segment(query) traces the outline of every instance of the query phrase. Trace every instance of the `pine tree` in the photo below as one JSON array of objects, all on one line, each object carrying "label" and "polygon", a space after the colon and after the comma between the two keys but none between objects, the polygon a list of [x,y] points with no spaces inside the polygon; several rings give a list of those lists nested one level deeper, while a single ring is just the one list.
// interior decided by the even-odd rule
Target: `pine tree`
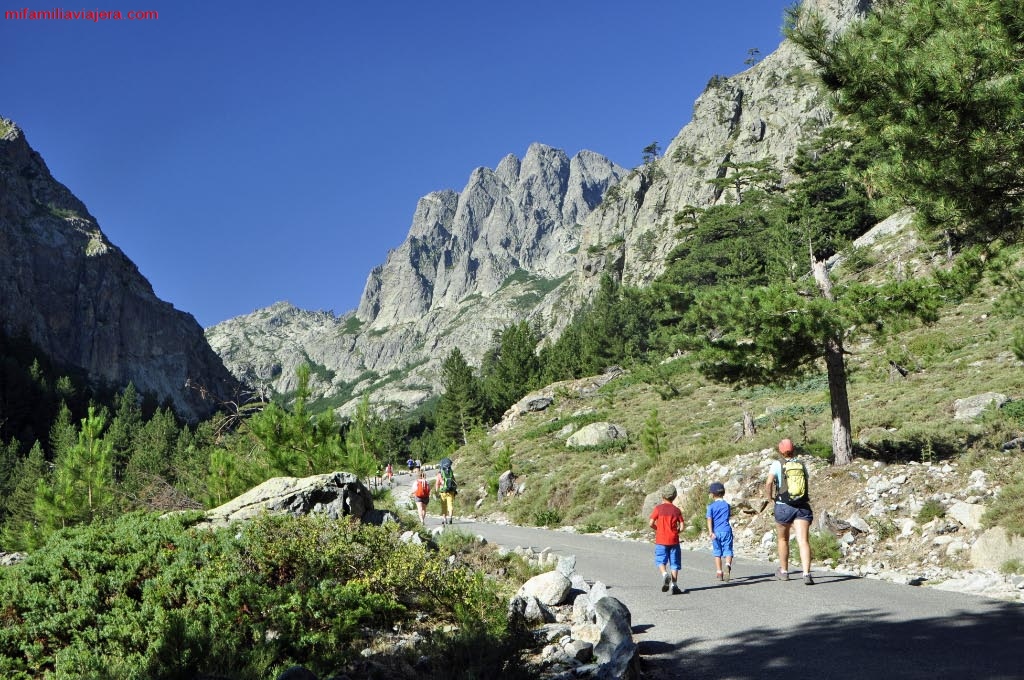
[{"label": "pine tree", "polygon": [[486,408],[482,390],[478,380],[457,346],[451,351],[442,364],[441,371],[442,392],[437,409],[437,431],[442,442],[449,444],[466,445],[469,441],[470,432],[483,422]]},{"label": "pine tree", "polygon": [[816,369],[817,363],[823,360],[827,373],[832,421],[832,447],[835,465],[849,464],[853,455],[851,414],[847,390],[845,348],[855,337],[884,332],[895,321],[914,318],[927,323],[935,320],[940,305],[964,292],[979,276],[978,258],[966,257],[949,273],[937,272],[936,278],[888,282],[880,285],[834,284],[826,270],[825,259],[871,223],[870,207],[860,183],[852,180],[863,167],[856,140],[828,133],[814,143],[814,153],[802,152],[794,168],[807,174],[787,192],[785,221],[776,227],[782,243],[805,243],[802,263],[793,250],[777,247],[775,273],[764,278],[730,281],[696,290],[679,326],[679,344],[696,349],[700,368],[708,375],[724,381],[759,384],[787,382]]},{"label": "pine tree", "polygon": [[1024,19],[1019,2],[1000,0],[907,0],[882,4],[864,20],[835,35],[821,16],[796,8],[789,11],[786,33],[819,65],[824,83],[834,94],[836,108],[872,138],[881,141],[887,152],[878,155],[870,171],[874,181],[897,205],[913,205],[925,226],[945,237],[951,248],[970,243],[986,243],[997,237],[1015,242],[1024,222],[1024,74]]},{"label": "pine tree", "polygon": [[17,481],[4,500],[4,509],[5,519],[0,537],[3,547],[7,550],[29,550],[38,547],[42,542],[44,537],[34,506],[38,486],[45,476],[47,466],[42,448],[37,441],[31,448],[27,457],[20,460],[12,471],[12,478]]},{"label": "pine tree", "polygon": [[641,432],[641,440],[643,448],[652,462],[658,462],[661,458],[665,444],[666,431],[659,419],[657,409],[653,409],[644,423],[643,429]]},{"label": "pine tree", "polygon": [[347,455],[345,464],[348,471],[362,478],[369,478],[381,463],[384,453],[383,431],[382,418],[371,409],[368,394],[360,400],[349,424],[346,435],[346,443]]},{"label": "pine tree", "polygon": [[268,404],[263,411],[250,418],[247,422],[249,430],[258,441],[266,455],[266,461],[271,473],[286,476],[304,476],[331,472],[341,468],[345,459],[345,448],[332,412],[326,411],[314,417],[307,413],[306,404],[310,395],[309,386],[310,368],[304,364],[297,368],[298,385],[290,411],[275,403]]},{"label": "pine tree", "polygon": [[485,354],[481,368],[483,390],[488,406],[487,416],[491,420],[498,420],[504,411],[540,383],[541,365],[536,350],[541,335],[525,321],[508,326],[494,333],[492,348]]},{"label": "pine tree", "polygon": [[119,479],[123,477],[127,463],[132,454],[132,440],[138,430],[142,425],[143,420],[139,396],[133,384],[129,383],[116,399],[114,406],[114,415],[107,430],[105,437],[111,443],[113,454],[113,466],[115,478]]},{"label": "pine tree", "polygon": [[87,522],[103,514],[113,503],[112,446],[102,435],[107,419],[91,405],[87,417],[82,419],[77,443],[57,457],[51,480],[41,479],[37,485],[34,507],[44,529],[51,530],[82,522]]}]

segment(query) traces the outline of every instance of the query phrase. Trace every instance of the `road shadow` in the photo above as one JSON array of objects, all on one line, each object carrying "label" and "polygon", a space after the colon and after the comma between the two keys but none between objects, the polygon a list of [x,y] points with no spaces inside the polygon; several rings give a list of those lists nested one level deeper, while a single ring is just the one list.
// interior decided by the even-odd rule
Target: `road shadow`
[{"label": "road shadow", "polygon": [[[763,582],[776,580],[774,571],[758,574],[742,576],[733,575],[729,581],[712,580],[705,584],[687,586],[688,592],[695,592],[742,586],[747,586]],[[814,573],[814,586],[833,584],[853,580],[857,580],[861,577],[849,575],[835,574],[824,574]],[[802,585],[802,577],[798,574],[791,576],[791,583]]]},{"label": "road shadow", "polygon": [[866,610],[826,616],[799,624],[799,612],[785,611],[785,599],[779,598],[778,620],[720,640],[714,649],[688,653],[686,647],[707,642],[691,638],[675,644],[640,642],[641,653],[648,655],[643,664],[646,679],[655,680],[684,677],[728,680],[805,679],[853,680],[883,678],[934,680],[969,678],[973,680],[1007,680],[1024,677],[1024,607],[1018,604],[994,604],[991,610],[982,613],[960,611],[951,616],[897,620],[888,611]]}]

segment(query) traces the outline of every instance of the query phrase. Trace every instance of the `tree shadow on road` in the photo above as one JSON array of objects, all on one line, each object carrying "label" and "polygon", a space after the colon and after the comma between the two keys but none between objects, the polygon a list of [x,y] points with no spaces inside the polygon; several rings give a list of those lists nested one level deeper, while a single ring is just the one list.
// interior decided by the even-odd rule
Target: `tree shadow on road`
[{"label": "tree shadow on road", "polygon": [[742,680],[827,678],[837,680],[885,677],[928,680],[969,678],[973,680],[1009,680],[1024,675],[1024,606],[1017,604],[994,604],[991,610],[982,613],[961,611],[952,616],[897,621],[886,611],[864,610],[821,617],[798,625],[799,613],[786,612],[781,601],[776,625],[764,625],[721,640],[714,649],[688,652],[686,648],[706,641],[693,638],[675,644],[653,641],[639,643],[645,677],[659,680],[677,677]]}]

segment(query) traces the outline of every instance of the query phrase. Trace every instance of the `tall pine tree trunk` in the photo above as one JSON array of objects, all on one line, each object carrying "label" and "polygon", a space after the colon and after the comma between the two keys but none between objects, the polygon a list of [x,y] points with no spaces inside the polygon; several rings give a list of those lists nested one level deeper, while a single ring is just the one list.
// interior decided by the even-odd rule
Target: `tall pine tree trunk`
[{"label": "tall pine tree trunk", "polygon": [[[825,359],[830,397],[830,403],[832,419],[832,447],[834,458],[834,465],[839,466],[846,465],[852,462],[852,446],[851,421],[843,347],[841,337],[835,335],[825,339]],[[816,260],[811,252],[812,273],[823,297],[830,301],[834,301],[831,281],[825,267],[825,262]]]},{"label": "tall pine tree trunk", "polygon": [[839,466],[852,463],[852,446],[851,423],[845,364],[841,339],[833,337],[826,340],[825,354],[832,420],[832,448],[834,456],[834,465]]}]

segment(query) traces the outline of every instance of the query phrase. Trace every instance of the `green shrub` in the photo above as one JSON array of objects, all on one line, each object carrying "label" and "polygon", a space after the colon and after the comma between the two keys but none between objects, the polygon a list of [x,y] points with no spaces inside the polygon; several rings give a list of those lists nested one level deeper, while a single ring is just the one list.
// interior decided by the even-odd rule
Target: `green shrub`
[{"label": "green shrub", "polygon": [[896,535],[898,529],[895,523],[891,520],[880,517],[869,517],[868,522],[879,540],[886,540]]},{"label": "green shrub", "polygon": [[809,533],[809,540],[811,547],[813,561],[822,562],[829,560],[834,564],[842,560],[842,556],[841,545],[836,537],[831,533],[827,531],[814,531]]},{"label": "green shrub", "polygon": [[1007,575],[1015,575],[1024,574],[1024,561],[1017,559],[1009,559],[1000,566],[1000,572]]},{"label": "green shrub", "polygon": [[1024,427],[1024,400],[1019,399],[1005,403],[999,411],[1002,417],[1016,424],[1017,426]]},{"label": "green shrub", "polygon": [[945,516],[945,510],[943,506],[939,501],[933,500],[928,500],[923,505],[917,516],[917,522],[923,524],[937,518]]},{"label": "green shrub", "polygon": [[503,604],[506,598],[495,581],[420,547],[400,542],[396,530],[318,518],[259,518],[245,527],[214,531],[190,529],[196,515],[178,515],[164,519],[138,512],[113,521],[62,530],[24,562],[0,573],[0,676],[13,679],[107,677],[132,680],[222,675],[241,680],[272,677],[290,665],[301,664],[320,674],[337,673],[360,655],[369,631],[414,625],[422,613],[435,625],[448,624],[456,634],[435,637],[434,651],[451,655],[471,675],[485,673],[510,655]]},{"label": "green shrub", "polygon": [[539,511],[534,514],[534,524],[538,526],[547,527],[556,527],[560,525],[562,521],[562,517],[561,514],[554,510],[548,509]]},{"label": "green shrub", "polygon": [[993,500],[985,514],[983,520],[986,526],[1000,525],[1013,535],[1024,536],[1024,474],[1018,474],[1013,480],[1003,486],[1002,490]]}]

